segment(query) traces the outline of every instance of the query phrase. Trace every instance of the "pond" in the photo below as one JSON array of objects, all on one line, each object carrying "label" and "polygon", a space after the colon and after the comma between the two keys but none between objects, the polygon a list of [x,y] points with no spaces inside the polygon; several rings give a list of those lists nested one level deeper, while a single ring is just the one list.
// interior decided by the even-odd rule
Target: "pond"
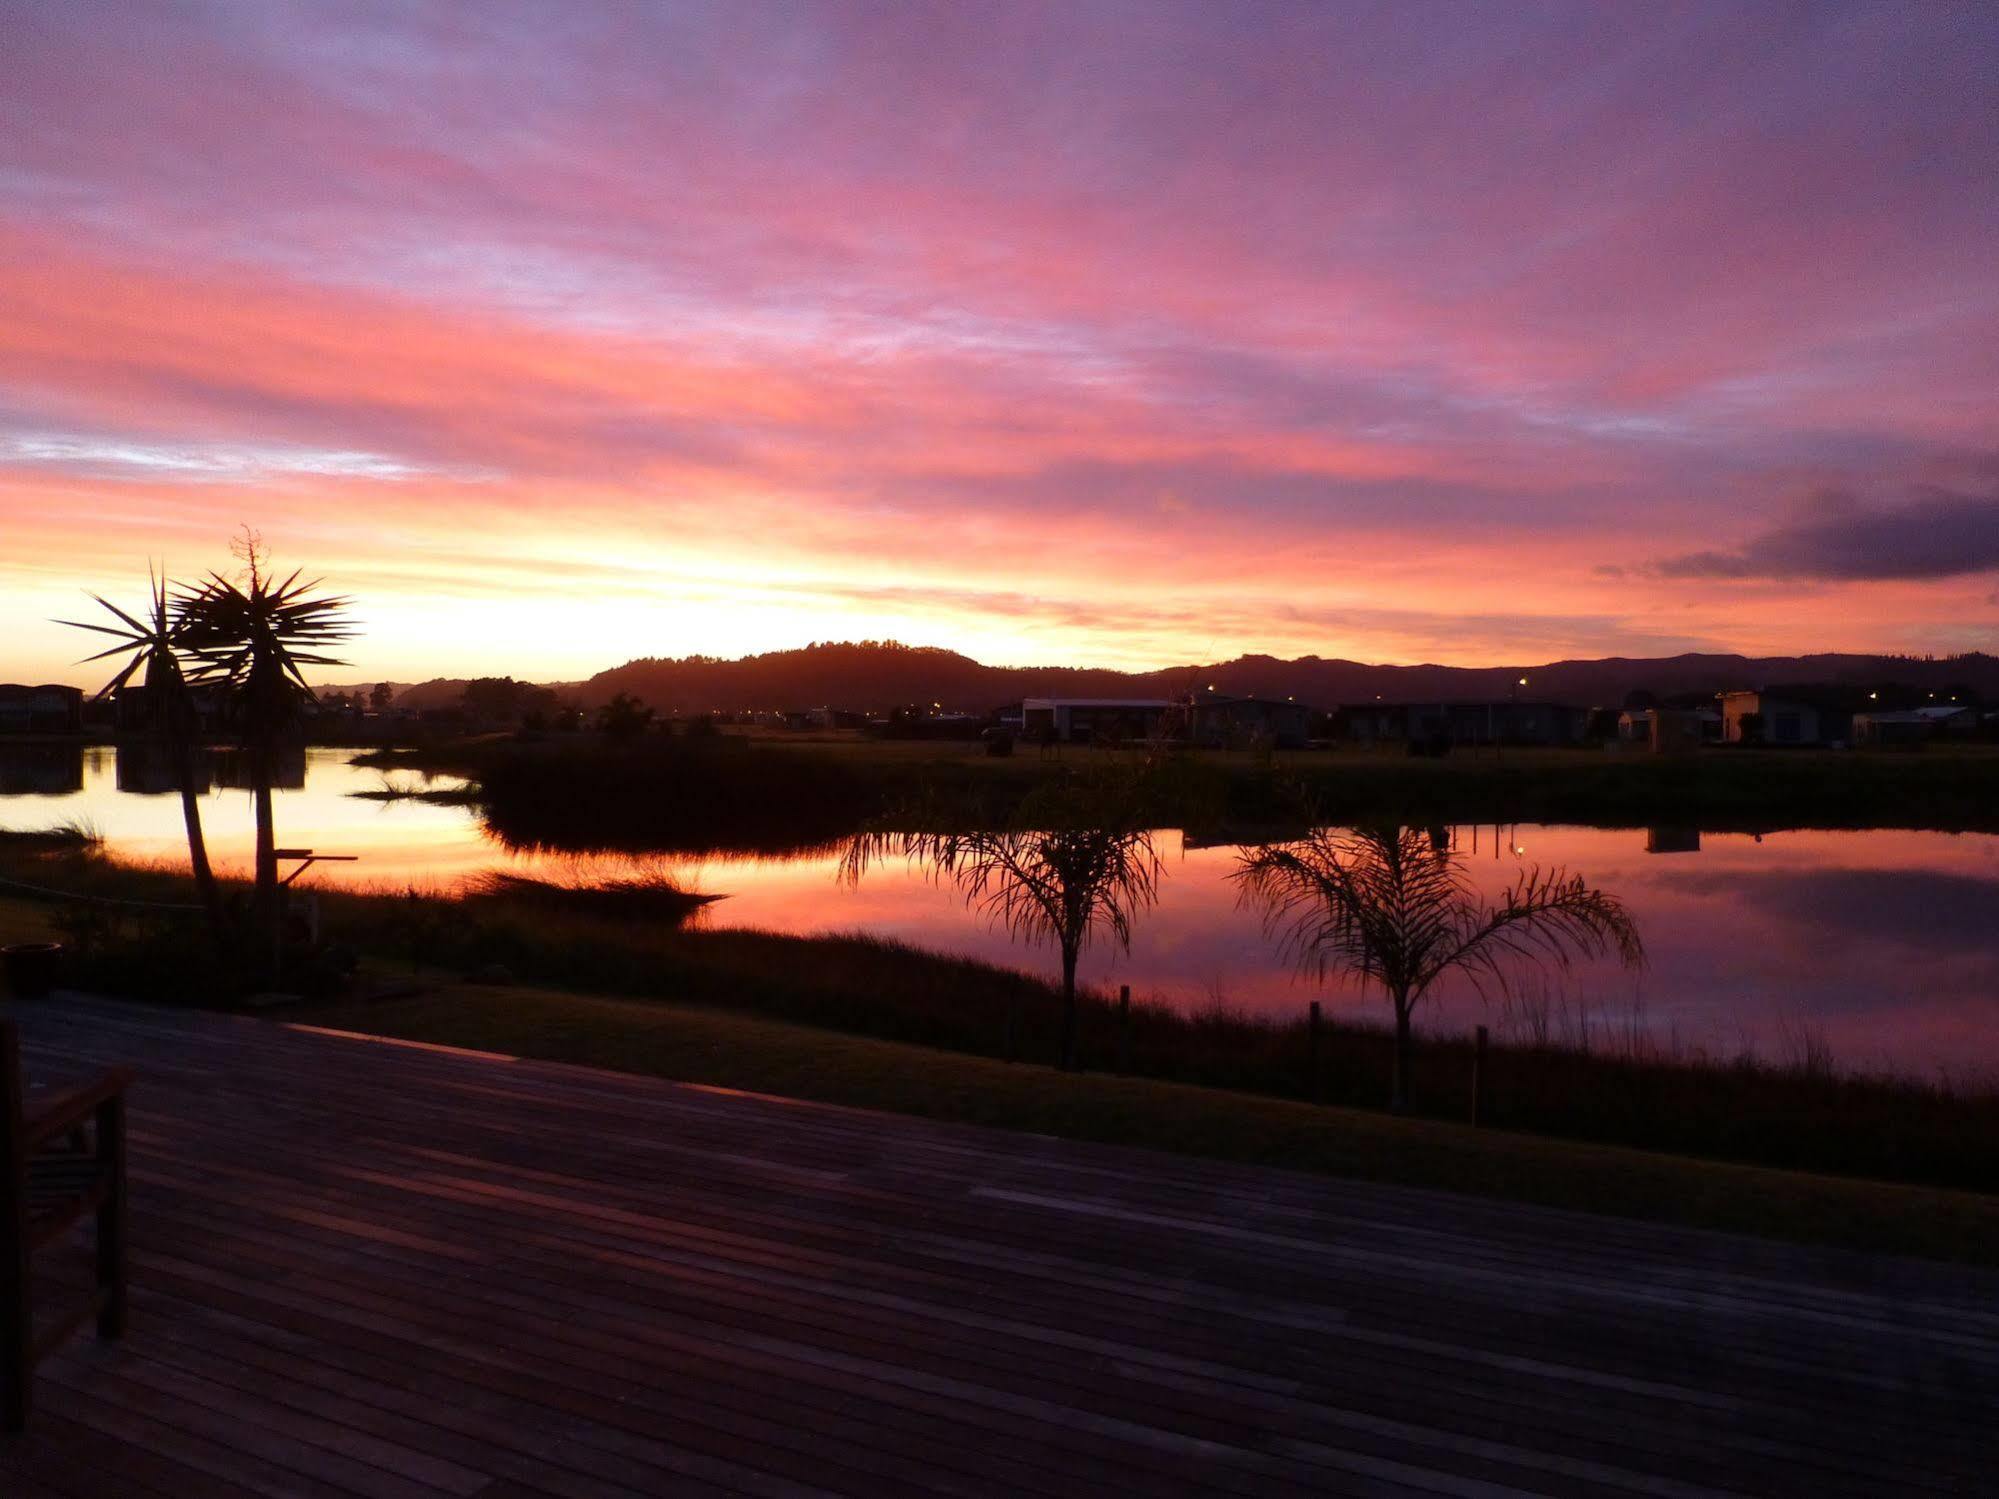
[{"label": "pond", "polygon": [[[1691,829],[1486,826],[1446,830],[1482,888],[1495,892],[1530,865],[1561,865],[1624,899],[1639,921],[1650,959],[1640,974],[1592,964],[1549,978],[1509,1004],[1487,1003],[1463,987],[1439,991],[1422,1024],[1434,1030],[1490,1023],[1502,1034],[1618,1045],[1635,1033],[1657,1044],[1729,1056],[1745,1050],[1784,1060],[1824,1046],[1839,1066],[1985,1086],[1999,1078],[1999,836],[1892,830],[1719,834]],[[1157,907],[1143,917],[1130,955],[1100,949],[1086,956],[1083,977],[1192,1010],[1216,1004],[1265,1013],[1298,1014],[1316,996],[1337,1012],[1379,1018],[1387,1008],[1376,995],[1301,981],[1228,882],[1235,848],[1195,846],[1168,830],[1158,840],[1168,868]],[[512,853],[485,833],[474,810],[410,800],[379,802],[350,795],[383,787],[382,774],[348,765],[348,750],[310,749],[277,798],[281,844],[359,856],[354,864],[317,866],[308,881],[402,890],[411,883],[443,892],[492,869],[561,877],[628,873],[633,860]],[[1053,974],[1053,954],[1015,947],[918,870],[884,864],[854,889],[839,880],[837,853],[648,860],[691,888],[723,896],[699,920],[794,933],[861,931]],[[179,800],[132,753],[94,748],[0,753],[0,827],[33,828],[73,819],[93,825],[121,859],[185,861]],[[204,800],[205,821],[218,867],[241,872],[249,862],[252,825],[248,792],[217,785]],[[398,772],[396,785],[427,784]]]}]

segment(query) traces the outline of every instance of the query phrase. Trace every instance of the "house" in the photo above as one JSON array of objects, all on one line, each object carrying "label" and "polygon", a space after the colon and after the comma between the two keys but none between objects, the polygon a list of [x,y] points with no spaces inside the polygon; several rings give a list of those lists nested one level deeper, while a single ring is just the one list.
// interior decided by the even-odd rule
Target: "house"
[{"label": "house", "polygon": [[1623,711],[1616,720],[1616,738],[1620,745],[1652,753],[1667,754],[1691,752],[1705,742],[1720,737],[1722,715],[1712,710],[1678,709],[1660,707]]},{"label": "house", "polygon": [[1981,716],[1974,706],[1952,702],[1927,705],[1914,710],[1916,714],[1930,724],[1937,733],[1952,736],[1969,736],[1977,732]]},{"label": "house", "polygon": [[1193,736],[1197,743],[1217,747],[1242,747],[1250,745],[1268,745],[1280,748],[1303,748],[1309,743],[1312,709],[1290,697],[1282,700],[1222,694],[1211,691],[1197,696],[1192,705]]},{"label": "house", "polygon": [[1588,710],[1548,701],[1504,700],[1421,703],[1375,703],[1342,708],[1338,715],[1344,737],[1357,743],[1564,745],[1582,741],[1589,718]]},{"label": "house", "polygon": [[1852,736],[1854,714],[1868,709],[1870,696],[1856,688],[1806,686],[1720,693],[1719,703],[1723,721],[1723,741],[1732,744],[1802,746],[1846,743]]},{"label": "house", "polygon": [[1852,719],[1852,741],[1856,747],[1883,749],[1915,749],[1925,743],[1937,729],[1936,721],[1919,710],[1903,712],[1873,712],[1857,714]]},{"label": "house", "polygon": [[1159,737],[1171,711],[1185,708],[1169,699],[1026,698],[1022,704],[1022,730],[1026,739],[1047,743],[1109,742]]},{"label": "house", "polygon": [[0,684],[0,734],[19,735],[78,736],[82,731],[83,692],[78,688],[57,684],[38,685]]},{"label": "house", "polygon": [[[114,730],[121,735],[149,733],[156,727],[154,709],[149,689],[141,683],[131,683],[118,689],[114,695]],[[192,686],[187,690],[186,700],[193,713],[197,733],[212,733],[221,722],[223,706],[221,695],[211,686]]]}]

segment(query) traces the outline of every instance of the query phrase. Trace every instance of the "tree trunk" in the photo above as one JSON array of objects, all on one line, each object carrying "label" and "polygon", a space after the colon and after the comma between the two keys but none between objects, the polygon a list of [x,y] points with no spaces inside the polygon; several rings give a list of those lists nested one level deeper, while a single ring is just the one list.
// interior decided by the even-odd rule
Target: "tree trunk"
[{"label": "tree trunk", "polygon": [[1063,971],[1063,998],[1064,1002],[1060,1058],[1061,1070],[1073,1070],[1076,1060],[1077,1024],[1076,975],[1079,954],[1076,948],[1065,944],[1062,951]]},{"label": "tree trunk", "polygon": [[256,835],[254,910],[255,941],[259,948],[258,963],[265,971],[267,983],[276,981],[280,969],[281,927],[275,843],[271,764],[268,755],[254,751],[251,757]]},{"label": "tree trunk", "polygon": [[1391,1110],[1398,1114],[1407,1112],[1409,1105],[1408,1087],[1413,1044],[1409,1002],[1403,996],[1395,996],[1396,1023],[1394,1045],[1391,1098]]},{"label": "tree trunk", "polygon": [[222,911],[220,895],[206,848],[199,801],[199,793],[194,783],[192,747],[184,739],[176,742],[172,748],[175,775],[181,799],[192,877],[205,913],[212,940],[220,942],[222,931]]}]

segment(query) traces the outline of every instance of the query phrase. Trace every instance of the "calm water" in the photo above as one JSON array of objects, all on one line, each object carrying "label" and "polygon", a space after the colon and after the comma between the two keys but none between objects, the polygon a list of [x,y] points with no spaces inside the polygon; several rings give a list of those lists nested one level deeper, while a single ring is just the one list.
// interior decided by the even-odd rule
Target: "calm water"
[{"label": "calm water", "polygon": [[[1455,1029],[1483,1021],[1517,1034],[1539,1026],[1570,1039],[1585,1025],[1601,1041],[1636,1027],[1654,1039],[1731,1054],[1745,1047],[1783,1058],[1809,1038],[1826,1043],[1843,1066],[1967,1080],[1999,1081],[1999,836],[1904,831],[1804,832],[1752,835],[1520,825],[1449,830],[1479,881],[1496,890],[1529,864],[1561,864],[1625,899],[1640,920],[1651,963],[1636,977],[1613,967],[1583,967],[1507,1011],[1462,991],[1440,992],[1426,1024]],[[1189,847],[1172,832],[1160,837],[1168,868],[1158,907],[1144,917],[1130,956],[1100,950],[1085,959],[1085,976],[1194,1009],[1219,1001],[1248,1010],[1297,1013],[1314,994],[1363,1016],[1386,1010],[1379,998],[1339,987],[1324,993],[1298,981],[1227,884],[1234,849]],[[308,881],[397,888],[413,883],[443,891],[488,870],[583,876],[629,870],[633,860],[515,856],[486,836],[468,809],[356,799],[346,793],[381,787],[382,775],[347,765],[348,751],[310,750],[300,786],[278,796],[280,843],[360,856],[354,865],[319,865]],[[839,882],[835,855],[657,860],[690,887],[725,896],[702,920],[792,932],[865,931],[1050,972],[1053,955],[1014,947],[918,871],[884,865],[855,890]],[[73,755],[0,761],[0,826],[28,828],[76,818],[97,826],[120,858],[184,860],[178,797],[120,789],[120,762],[109,747]],[[219,787],[205,801],[206,827],[219,866],[246,869],[252,828],[248,793]],[[143,768],[128,760],[122,780],[142,785]]]}]

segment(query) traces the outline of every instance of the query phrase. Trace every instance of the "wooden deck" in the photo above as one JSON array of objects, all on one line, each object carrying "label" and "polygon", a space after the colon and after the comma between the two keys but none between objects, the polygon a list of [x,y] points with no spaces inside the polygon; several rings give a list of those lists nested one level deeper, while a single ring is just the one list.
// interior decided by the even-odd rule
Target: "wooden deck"
[{"label": "wooden deck", "polygon": [[30,1435],[0,1439],[0,1491],[10,1499],[349,1499],[630,1499],[661,1494],[1380,1495],[1992,1494],[1999,1486],[1999,1275],[1841,1254],[731,1094],[570,1067],[424,1049],[221,1017],[63,1000],[15,1009],[44,1076],[116,1061],[142,1069],[132,1100],[133,1332],[122,1346],[75,1342],[46,1369]]}]

